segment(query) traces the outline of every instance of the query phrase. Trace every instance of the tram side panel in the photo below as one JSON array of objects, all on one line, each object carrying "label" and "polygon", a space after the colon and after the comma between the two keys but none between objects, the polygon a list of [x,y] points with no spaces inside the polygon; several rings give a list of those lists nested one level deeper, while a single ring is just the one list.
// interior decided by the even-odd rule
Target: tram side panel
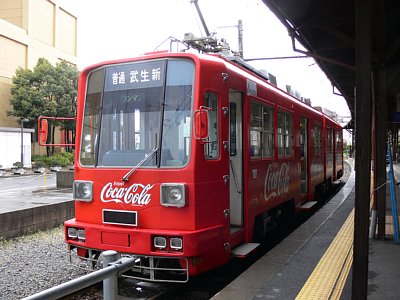
[{"label": "tram side panel", "polygon": [[333,122],[326,118],[325,119],[326,124],[325,129],[325,164],[326,168],[325,175],[325,180],[329,186],[331,182],[334,181],[335,176],[334,175],[334,131],[336,126]]},{"label": "tram side panel", "polygon": [[[292,102],[270,89],[258,85],[257,89],[259,97],[247,97],[247,126],[249,151],[246,155],[248,160],[247,171],[249,175],[247,180],[248,188],[248,202],[249,212],[248,219],[251,225],[249,231],[253,229],[254,222],[256,218],[261,222],[262,230],[276,222],[275,218],[281,213],[277,210],[284,204],[296,199],[300,200],[299,144],[296,142],[299,130],[299,123],[295,107]],[[257,136],[263,136],[261,146],[257,142]],[[264,126],[268,119],[272,119],[270,126]],[[270,141],[270,149],[265,145]],[[259,123],[258,120],[263,118],[263,122]]]},{"label": "tram side panel", "polygon": [[336,177],[335,170],[335,145],[334,141],[335,135],[335,130],[338,126],[338,124],[337,124],[331,120],[329,118],[325,117],[325,124],[326,122],[325,129],[325,162],[326,166],[325,179],[329,187],[333,180],[334,182]]},{"label": "tram side panel", "polygon": [[197,266],[197,272],[202,272],[206,270],[227,263],[230,257],[230,249],[225,246],[229,244],[230,234],[230,220],[228,211],[229,207],[229,183],[228,179],[229,173],[229,150],[225,148],[228,140],[228,117],[224,112],[223,108],[228,106],[227,89],[222,74],[226,72],[224,66],[221,62],[207,61],[198,61],[196,72],[197,81],[195,95],[196,101],[195,110],[202,106],[209,108],[208,113],[208,140],[193,139],[194,151],[193,150],[194,184],[193,202],[195,207],[194,216],[197,230],[209,229],[210,234],[206,240],[197,240],[198,256],[202,257],[203,262]]}]

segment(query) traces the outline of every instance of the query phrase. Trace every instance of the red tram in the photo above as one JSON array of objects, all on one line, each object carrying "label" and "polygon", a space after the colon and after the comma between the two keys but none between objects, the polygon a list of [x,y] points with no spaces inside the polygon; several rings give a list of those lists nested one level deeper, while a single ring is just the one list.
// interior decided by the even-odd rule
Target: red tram
[{"label": "red tram", "polygon": [[342,127],[330,118],[269,83],[263,75],[249,69],[238,60],[219,55],[162,52],[147,54],[141,57],[98,64],[84,70],[80,75],[78,102],[74,193],[76,217],[65,222],[65,236],[68,248],[82,258],[95,259],[105,250],[115,250],[119,253],[138,257],[133,275],[151,281],[187,281],[189,277],[227,263],[232,256],[244,256],[257,246],[253,241],[286,214],[308,208],[315,203],[315,196],[343,175]]}]

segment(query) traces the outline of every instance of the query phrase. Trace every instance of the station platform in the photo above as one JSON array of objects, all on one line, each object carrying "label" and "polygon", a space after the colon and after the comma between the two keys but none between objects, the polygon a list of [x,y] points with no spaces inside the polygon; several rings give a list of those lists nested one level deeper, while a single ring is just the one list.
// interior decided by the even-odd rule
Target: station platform
[{"label": "station platform", "polygon": [[[354,220],[355,174],[353,170],[342,189],[309,219],[211,299],[213,300],[242,299],[351,299],[351,284]],[[74,204],[72,198],[72,189],[51,188],[32,191],[17,190],[13,193],[3,194],[0,190],[0,238],[9,238],[51,228],[74,216]],[[400,299],[400,246],[394,243],[389,186],[387,185],[386,241],[369,239],[369,254],[368,299],[374,300],[383,299]],[[394,164],[395,178],[400,178],[400,164]],[[400,195],[400,187],[396,187],[397,200]]]},{"label": "station platform", "polygon": [[[351,299],[354,222],[355,172],[352,171],[344,187],[327,203],[309,219],[227,286],[212,298],[213,300],[242,299],[325,299]],[[374,300],[381,299],[400,299],[400,246],[394,243],[389,185],[387,185],[387,198],[386,237],[385,241],[370,239],[369,244],[368,287],[368,299]],[[400,171],[400,165],[395,165],[395,179]]]}]

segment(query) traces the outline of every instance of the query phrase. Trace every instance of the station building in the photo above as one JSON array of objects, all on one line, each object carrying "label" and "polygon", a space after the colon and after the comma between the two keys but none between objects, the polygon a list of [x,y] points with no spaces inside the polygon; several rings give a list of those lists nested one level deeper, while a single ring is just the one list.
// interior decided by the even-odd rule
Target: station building
[{"label": "station building", "polygon": [[[7,116],[7,111],[13,110],[9,102],[11,94],[12,79],[18,67],[33,69],[39,58],[44,57],[54,65],[60,60],[64,60],[72,64],[77,65],[77,17],[71,13],[61,0],[0,0],[0,145],[0,164],[5,168],[10,168],[14,162],[21,161],[21,127],[17,118]],[[23,153],[25,166],[31,166],[31,154],[39,154],[40,150],[35,141],[37,140],[34,130],[25,128],[23,132]]]}]

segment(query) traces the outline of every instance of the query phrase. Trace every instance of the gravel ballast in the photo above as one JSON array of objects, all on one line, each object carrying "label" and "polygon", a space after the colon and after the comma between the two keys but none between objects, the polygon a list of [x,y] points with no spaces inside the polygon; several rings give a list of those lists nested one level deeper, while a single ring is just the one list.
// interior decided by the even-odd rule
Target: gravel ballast
[{"label": "gravel ballast", "polygon": [[9,240],[0,240],[0,300],[11,300],[24,298],[49,288],[86,274],[86,272],[71,265],[67,254],[66,245],[63,234],[63,227],[61,226],[54,229]]}]

